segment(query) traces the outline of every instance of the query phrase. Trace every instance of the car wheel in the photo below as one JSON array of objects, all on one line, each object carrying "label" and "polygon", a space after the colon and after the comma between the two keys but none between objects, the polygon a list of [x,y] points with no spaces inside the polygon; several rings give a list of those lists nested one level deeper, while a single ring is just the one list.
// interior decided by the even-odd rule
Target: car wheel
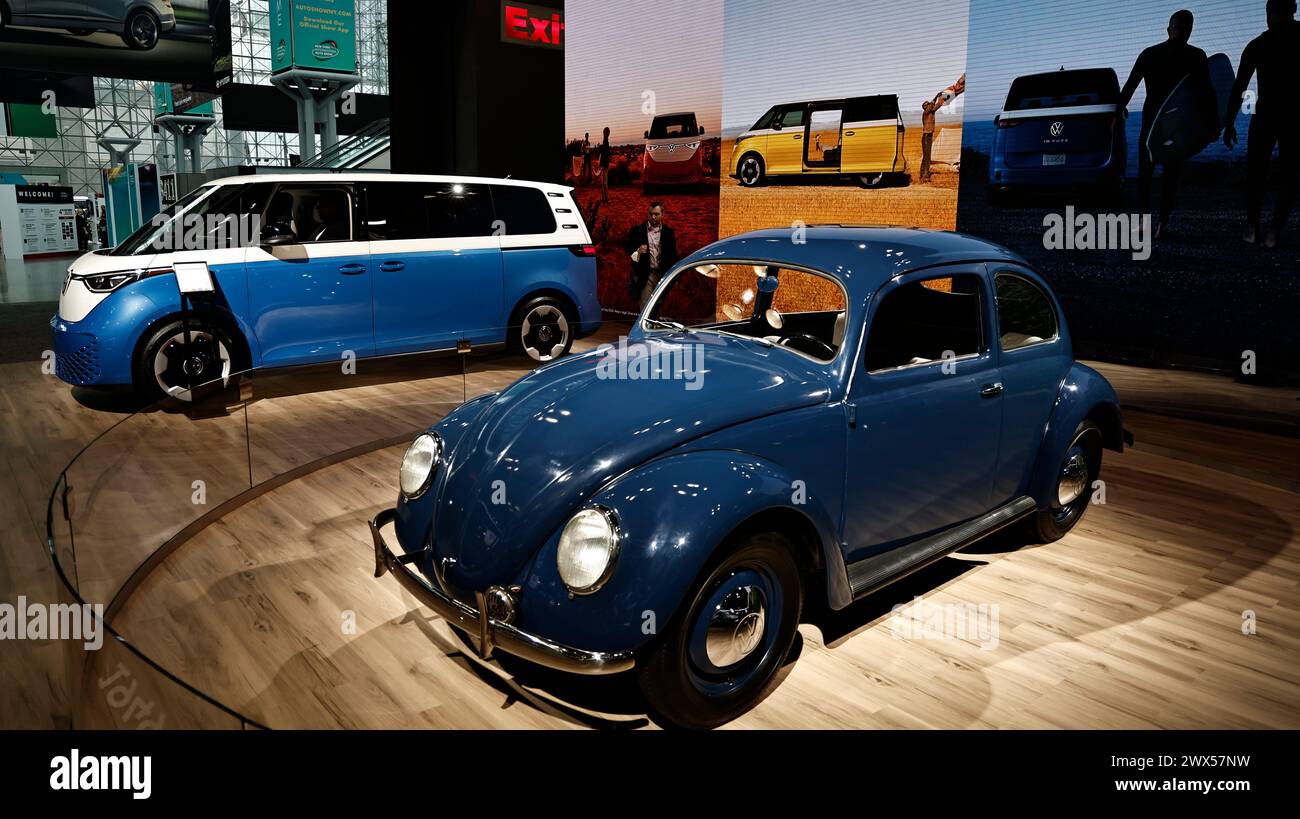
[{"label": "car wheel", "polygon": [[1102,435],[1099,426],[1091,421],[1084,421],[1077,428],[1059,462],[1053,490],[1054,494],[1048,509],[1040,509],[1027,519],[1028,534],[1038,542],[1047,543],[1060,539],[1079,522],[1091,501],[1100,469],[1102,457]]},{"label": "car wheel", "polygon": [[742,715],[765,697],[776,684],[776,676],[794,642],[802,608],[803,591],[791,541],[779,532],[752,534],[722,560],[688,596],[683,611],[643,663],[638,666],[639,684],[653,712],[668,724],[695,729],[714,728]]},{"label": "car wheel", "polygon": [[858,183],[861,187],[870,189],[883,187],[886,176],[884,172],[873,174],[861,174],[856,177]]},{"label": "car wheel", "polygon": [[122,38],[126,44],[133,49],[140,50],[150,50],[155,47],[159,39],[161,31],[160,22],[151,11],[144,10],[137,10],[128,17]]},{"label": "car wheel", "polygon": [[521,351],[532,361],[545,363],[567,355],[572,346],[576,323],[560,300],[549,297],[539,297],[528,302],[518,310],[509,330],[512,346]]},{"label": "car wheel", "polygon": [[185,402],[193,401],[196,387],[219,381],[223,386],[228,383],[234,366],[231,351],[235,348],[223,330],[199,320],[190,320],[188,324],[188,342],[185,326],[179,321],[168,323],[151,335],[141,350],[135,365],[135,384],[138,391],[156,401],[169,396]]},{"label": "car wheel", "polygon": [[746,187],[756,187],[763,183],[765,175],[765,168],[762,159],[753,153],[742,158],[738,167],[737,173],[740,184]]}]

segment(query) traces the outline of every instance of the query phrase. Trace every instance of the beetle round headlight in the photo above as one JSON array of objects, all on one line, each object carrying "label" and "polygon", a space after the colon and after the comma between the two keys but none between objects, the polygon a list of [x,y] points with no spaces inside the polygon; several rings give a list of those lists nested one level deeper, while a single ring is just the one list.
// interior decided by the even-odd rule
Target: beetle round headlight
[{"label": "beetle round headlight", "polygon": [[612,511],[601,507],[580,509],[568,522],[561,533],[557,551],[557,566],[561,579],[574,594],[589,594],[599,589],[608,578],[618,554],[619,532],[616,519]]},{"label": "beetle round headlight", "polygon": [[403,494],[407,499],[417,498],[428,488],[433,471],[442,454],[442,440],[436,433],[425,433],[416,438],[406,451],[400,469],[400,487]]}]

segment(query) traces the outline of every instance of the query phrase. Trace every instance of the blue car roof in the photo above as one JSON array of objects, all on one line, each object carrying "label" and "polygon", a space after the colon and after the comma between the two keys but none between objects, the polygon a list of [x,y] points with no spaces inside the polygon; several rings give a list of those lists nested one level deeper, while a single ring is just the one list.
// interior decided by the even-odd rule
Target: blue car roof
[{"label": "blue car roof", "polygon": [[729,259],[761,261],[805,267],[825,272],[841,280],[854,298],[868,296],[890,279],[910,271],[947,263],[990,261],[1006,261],[1028,266],[1021,257],[1000,245],[961,233],[913,228],[816,225],[806,227],[801,237],[804,241],[795,243],[792,228],[765,229],[741,234],[712,243],[688,257],[684,262],[689,263]]}]

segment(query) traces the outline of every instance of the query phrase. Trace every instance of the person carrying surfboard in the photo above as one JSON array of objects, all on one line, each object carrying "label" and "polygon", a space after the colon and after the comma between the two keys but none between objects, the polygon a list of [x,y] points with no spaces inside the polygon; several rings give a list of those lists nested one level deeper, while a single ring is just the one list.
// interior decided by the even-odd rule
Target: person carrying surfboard
[{"label": "person carrying surfboard", "polygon": [[1225,116],[1224,145],[1233,150],[1238,140],[1235,122],[1252,75],[1258,75],[1256,105],[1249,129],[1247,148],[1247,175],[1245,201],[1248,222],[1242,239],[1253,244],[1259,240],[1262,209],[1271,157],[1275,144],[1278,149],[1279,187],[1272,220],[1263,242],[1269,249],[1277,245],[1296,201],[1300,162],[1297,128],[1300,124],[1294,103],[1282,96],[1289,93],[1293,79],[1300,70],[1300,23],[1294,19],[1297,6],[1295,0],[1268,0],[1266,7],[1267,30],[1248,43],[1243,52]]},{"label": "person carrying surfboard", "polygon": [[[1191,11],[1184,9],[1174,13],[1169,20],[1166,40],[1143,50],[1138,57],[1122,90],[1118,106],[1121,110],[1127,107],[1139,84],[1145,84],[1146,95],[1144,100],[1138,153],[1139,161],[1138,187],[1139,207],[1144,212],[1151,211],[1151,193],[1155,162],[1147,146],[1150,131],[1164,102],[1183,79],[1192,76],[1196,85],[1196,91],[1213,111],[1218,108],[1207,67],[1208,59],[1205,51],[1189,44],[1194,18]],[[1167,235],[1169,219],[1173,209],[1183,164],[1183,160],[1168,160],[1163,163],[1159,213],[1155,234],[1157,239]],[[1116,127],[1123,127],[1120,119]]]}]

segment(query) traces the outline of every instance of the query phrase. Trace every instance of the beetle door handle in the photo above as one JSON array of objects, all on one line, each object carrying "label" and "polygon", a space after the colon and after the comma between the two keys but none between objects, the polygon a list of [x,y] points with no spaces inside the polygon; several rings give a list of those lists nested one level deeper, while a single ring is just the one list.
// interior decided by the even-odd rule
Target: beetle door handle
[{"label": "beetle door handle", "polygon": [[345,264],[340,267],[339,270],[343,275],[357,275],[365,273],[367,269],[366,265],[356,264]]},{"label": "beetle door handle", "polygon": [[381,264],[380,269],[384,272],[399,272],[405,269],[405,263],[398,261],[388,261]]},{"label": "beetle door handle", "polygon": [[1002,382],[994,382],[996,383],[984,384],[979,393],[983,397],[994,397],[1000,395],[1004,389]]}]

